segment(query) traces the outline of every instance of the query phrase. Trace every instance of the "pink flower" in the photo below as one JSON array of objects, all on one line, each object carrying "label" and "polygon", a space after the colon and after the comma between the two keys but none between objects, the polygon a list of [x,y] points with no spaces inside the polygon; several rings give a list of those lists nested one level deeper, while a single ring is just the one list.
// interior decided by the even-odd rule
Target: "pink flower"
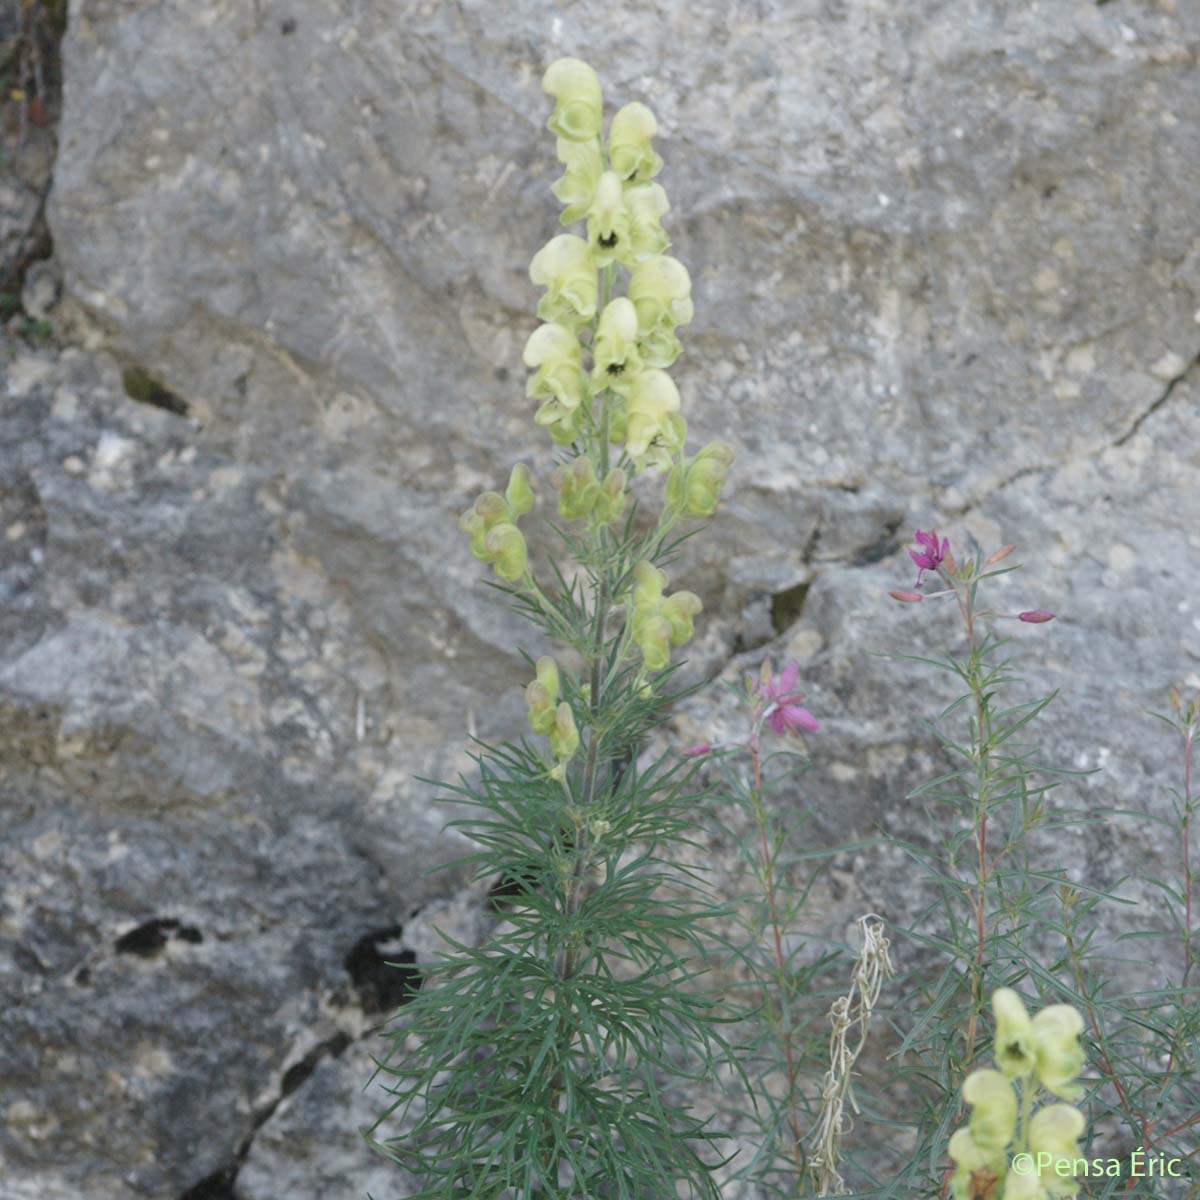
[{"label": "pink flower", "polygon": [[1018,613],[1018,619],[1027,623],[1044,623],[1054,619],[1055,614],[1044,610],[1032,610]]},{"label": "pink flower", "polygon": [[700,757],[706,755],[712,751],[712,745],[705,743],[692,746],[683,750],[682,755],[686,757]]},{"label": "pink flower", "polygon": [[769,666],[765,667],[762,678],[756,686],[759,693],[768,702],[767,720],[773,730],[778,734],[803,731],[814,732],[819,729],[819,722],[810,712],[796,703],[804,697],[794,692],[798,680],[799,668],[797,662],[790,662],[776,679],[772,678]]},{"label": "pink flower", "polygon": [[916,586],[920,588],[924,572],[934,570],[949,556],[949,539],[942,539],[940,545],[935,531],[925,532],[917,529],[913,538],[923,550],[909,549],[908,553],[919,570]]}]

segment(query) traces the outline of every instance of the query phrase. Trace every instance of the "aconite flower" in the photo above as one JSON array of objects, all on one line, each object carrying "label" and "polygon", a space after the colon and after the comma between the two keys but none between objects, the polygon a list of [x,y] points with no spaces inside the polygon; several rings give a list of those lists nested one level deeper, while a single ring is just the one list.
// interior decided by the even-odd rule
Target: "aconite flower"
[{"label": "aconite flower", "polygon": [[559,676],[556,662],[552,657],[542,656],[536,663],[536,679],[526,686],[526,698],[529,722],[535,733],[548,736],[556,724],[559,689]]},{"label": "aconite flower", "polygon": [[1047,1090],[1063,1099],[1074,1100],[1083,1094],[1083,1088],[1074,1082],[1083,1068],[1086,1059],[1079,1039],[1085,1025],[1079,1013],[1073,1006],[1060,1004],[1046,1007],[1034,1017],[1032,1023],[1038,1079]]},{"label": "aconite flower", "polygon": [[618,177],[613,171],[605,171],[597,183],[592,204],[587,213],[588,242],[594,267],[601,268],[628,257],[630,220],[625,205],[624,190]]},{"label": "aconite flower", "polygon": [[955,1164],[955,1170],[951,1180],[952,1192],[955,1200],[979,1200],[980,1195],[987,1195],[986,1188],[998,1182],[1007,1165],[1007,1157],[1003,1148],[999,1150],[985,1150],[976,1144],[969,1129],[960,1129],[949,1139],[948,1154]]},{"label": "aconite flower", "polygon": [[525,575],[527,567],[527,545],[517,525],[518,518],[532,509],[533,499],[528,468],[519,462],[513,467],[505,496],[495,492],[484,492],[459,520],[459,527],[471,536],[471,553],[481,561],[493,566],[498,576],[508,582],[514,582]]},{"label": "aconite flower", "polygon": [[592,205],[598,182],[604,170],[603,155],[598,141],[574,142],[560,137],[557,142],[557,157],[564,166],[564,173],[552,186],[552,192],[559,201],[566,206],[560,218],[561,224],[570,224],[582,218]]},{"label": "aconite flower", "polygon": [[578,520],[592,513],[600,493],[600,488],[592,461],[588,456],[580,455],[568,465],[557,468],[551,479],[559,491],[558,512],[566,520]]},{"label": "aconite flower", "polygon": [[638,312],[639,339],[644,360],[649,366],[666,367],[673,363],[680,352],[680,345],[675,333],[677,326],[689,323],[693,315],[693,306],[690,298],[691,282],[687,270],[678,260],[666,255],[654,255],[639,262],[632,271],[627,294]]},{"label": "aconite flower", "polygon": [[583,142],[599,136],[602,119],[602,98],[600,82],[596,73],[590,66],[578,59],[568,57],[557,60],[548,67],[542,79],[542,90],[556,99],[555,109],[548,122],[548,128],[559,136],[573,142]]},{"label": "aconite flower", "polygon": [[628,298],[620,297],[610,301],[601,314],[592,348],[593,366],[591,380],[594,391],[609,388],[622,394],[628,394],[642,365],[637,343],[638,325],[636,310]]},{"label": "aconite flower", "polygon": [[1039,1172],[1042,1185],[1054,1196],[1074,1196],[1079,1190],[1079,1183],[1074,1179],[1073,1164],[1080,1158],[1078,1140],[1085,1131],[1085,1121],[1078,1109],[1066,1104],[1053,1104],[1042,1108],[1033,1115],[1029,1124],[1029,1145],[1036,1162],[1042,1165]]},{"label": "aconite flower", "polygon": [[968,1128],[975,1144],[986,1152],[1002,1151],[1012,1142],[1016,1127],[1018,1104],[1014,1087],[1004,1075],[994,1070],[979,1070],[968,1075],[962,1086],[963,1100],[972,1107]]},{"label": "aconite flower", "polygon": [[693,458],[672,470],[667,487],[667,503],[683,516],[708,516],[714,513],[734,458],[733,450],[723,443],[715,442],[707,445]]},{"label": "aconite flower", "polygon": [[620,109],[612,119],[609,134],[609,154],[613,168],[623,180],[650,180],[662,169],[663,161],[650,144],[657,131],[657,122],[651,110],[643,103],[633,102]]},{"label": "aconite flower", "polygon": [[598,280],[587,242],[572,234],[560,234],[550,240],[534,257],[530,266],[531,282],[547,289],[537,306],[537,314],[543,321],[560,324],[573,328],[589,321],[595,316],[598,300]]},{"label": "aconite flower", "polygon": [[669,665],[670,645],[684,645],[693,634],[693,618],[703,609],[699,597],[688,591],[679,591],[668,597],[663,594],[668,581],[667,573],[642,560],[634,569],[632,637],[642,653],[646,668],[652,671],[663,670]]},{"label": "aconite flower", "polygon": [[997,1065],[1007,1078],[1027,1078],[1036,1066],[1036,1051],[1033,1025],[1023,1002],[1016,992],[1008,988],[999,988],[993,993],[992,1001],[996,1024],[994,1055]]},{"label": "aconite flower", "polygon": [[549,323],[541,326],[529,337],[523,352],[523,360],[526,366],[537,371],[527,383],[527,395],[532,398],[552,397],[566,408],[575,409],[587,398],[587,388],[582,367],[582,349],[573,330],[557,323]]},{"label": "aconite flower", "polygon": [[629,394],[625,412],[625,438],[627,452],[637,465],[669,465],[671,455],[681,447],[683,435],[682,419],[678,415],[680,407],[679,393],[672,379],[664,370],[652,369],[639,373]]},{"label": "aconite flower", "polygon": [[647,183],[626,188],[624,195],[625,207],[628,217],[628,233],[622,263],[631,268],[643,259],[660,254],[668,248],[670,243],[660,224],[662,218],[669,210],[669,204],[665,190],[659,184]]},{"label": "aconite flower", "polygon": [[571,759],[578,749],[580,739],[570,706],[565,701],[559,703],[556,710],[554,724],[549,733],[551,750],[561,766]]}]

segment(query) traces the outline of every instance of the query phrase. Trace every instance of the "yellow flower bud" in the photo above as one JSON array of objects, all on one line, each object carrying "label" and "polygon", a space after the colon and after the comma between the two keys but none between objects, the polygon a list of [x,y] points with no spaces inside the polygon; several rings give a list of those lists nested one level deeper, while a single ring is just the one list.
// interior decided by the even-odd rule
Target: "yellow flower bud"
[{"label": "yellow flower bud", "polygon": [[628,214],[628,234],[624,255],[620,261],[631,269],[640,261],[652,256],[661,255],[671,244],[660,224],[661,218],[670,210],[665,190],[659,184],[645,184],[628,187],[625,192],[625,207]]},{"label": "yellow flower bud", "polygon": [[550,734],[556,724],[559,687],[559,679],[557,667],[554,659],[544,655],[536,664],[536,679],[526,686],[526,695],[529,721],[535,733],[546,735]]},{"label": "yellow flower bud", "polygon": [[558,511],[565,520],[576,520],[585,517],[593,511],[600,493],[600,487],[596,479],[593,464],[589,458],[580,455],[570,465],[557,468],[552,478],[559,491]]},{"label": "yellow flower bud", "polygon": [[993,1008],[996,1021],[996,1032],[994,1042],[994,1056],[998,1067],[1008,1078],[1025,1078],[1034,1070],[1036,1055],[1033,1028],[1024,1003],[1016,992],[1008,988],[1000,988],[995,991],[992,998]]},{"label": "yellow flower bud", "polygon": [[1018,1104],[1014,1087],[1001,1073],[993,1070],[979,1070],[968,1075],[962,1086],[962,1095],[965,1102],[973,1107],[968,1128],[974,1143],[986,1152],[1002,1151],[1012,1142],[1016,1127]]},{"label": "yellow flower bud", "polygon": [[559,136],[573,142],[583,142],[599,136],[602,119],[602,96],[599,78],[590,66],[576,58],[562,58],[551,64],[543,75],[542,90],[556,99],[555,109],[548,122],[548,128]]},{"label": "yellow flower bud", "polygon": [[557,157],[564,166],[564,173],[552,186],[552,191],[556,198],[566,206],[560,218],[562,224],[570,224],[582,218],[592,205],[598,181],[604,170],[603,156],[598,142],[594,140],[581,143],[559,138],[557,144]]},{"label": "yellow flower bud", "polygon": [[547,289],[537,307],[538,315],[543,321],[560,324],[572,329],[591,320],[596,313],[598,298],[598,279],[587,242],[572,234],[560,234],[550,240],[534,257],[530,266],[531,282]]},{"label": "yellow flower bud", "polygon": [[689,641],[693,635],[693,619],[702,609],[702,601],[691,591],[677,591],[665,600],[661,610],[671,627],[670,641],[675,645],[682,645]]},{"label": "yellow flower bud", "polygon": [[674,468],[668,480],[667,504],[684,516],[709,516],[714,512],[734,457],[733,451],[724,443],[709,443],[683,467]]},{"label": "yellow flower bud", "polygon": [[492,528],[486,535],[484,542],[487,559],[493,566],[498,576],[510,583],[519,579],[525,574],[527,566],[527,549],[524,537],[516,526],[508,522],[501,522]]},{"label": "yellow flower bud", "polygon": [[683,590],[664,598],[664,590],[668,581],[666,573],[645,560],[634,567],[632,635],[642,652],[646,669],[663,670],[669,663],[670,644],[682,645],[693,635],[692,619],[702,609],[701,601],[692,593]]},{"label": "yellow flower bud", "polygon": [[591,378],[592,387],[595,392],[608,388],[627,395],[643,365],[637,347],[638,324],[636,311],[631,301],[624,296],[610,301],[601,314],[592,350],[594,365]]},{"label": "yellow flower bud", "polygon": [[601,268],[627,256],[626,250],[629,243],[629,215],[625,208],[624,193],[620,180],[614,172],[608,170],[600,177],[592,204],[587,215],[588,242],[594,267]]},{"label": "yellow flower bud", "polygon": [[1078,1143],[1085,1130],[1085,1120],[1077,1108],[1064,1104],[1052,1104],[1041,1109],[1032,1116],[1029,1126],[1029,1144],[1036,1161],[1039,1155],[1052,1155],[1051,1163],[1040,1170],[1041,1183],[1053,1196],[1074,1196],[1080,1189],[1069,1166],[1080,1157]]},{"label": "yellow flower bud", "polygon": [[627,476],[621,468],[613,468],[606,476],[596,501],[594,512],[597,519],[601,524],[610,524],[620,519],[626,506],[627,496]]},{"label": "yellow flower bud", "polygon": [[517,463],[512,468],[505,496],[510,512],[517,517],[532,510],[534,498],[530,482],[530,470],[524,463]]},{"label": "yellow flower bud", "polygon": [[609,134],[609,153],[613,168],[623,180],[647,180],[653,178],[662,169],[663,161],[650,144],[657,131],[657,122],[649,107],[634,101],[620,109],[612,119]]},{"label": "yellow flower bud", "polygon": [[1042,1085],[1053,1094],[1063,1099],[1074,1100],[1083,1095],[1083,1088],[1074,1082],[1084,1065],[1084,1053],[1079,1039],[1084,1027],[1083,1019],[1074,1007],[1060,1004],[1048,1006],[1033,1017],[1032,1028],[1035,1051],[1037,1076]]},{"label": "yellow flower bud", "polygon": [[560,763],[564,763],[572,758],[578,749],[580,739],[570,706],[564,701],[557,705],[554,727],[550,733],[551,750]]}]

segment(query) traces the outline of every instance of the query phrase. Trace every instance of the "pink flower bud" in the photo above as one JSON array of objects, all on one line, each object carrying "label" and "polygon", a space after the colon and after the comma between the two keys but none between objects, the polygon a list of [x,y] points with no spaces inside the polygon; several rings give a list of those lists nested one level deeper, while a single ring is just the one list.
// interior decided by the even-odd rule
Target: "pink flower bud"
[{"label": "pink flower bud", "polygon": [[909,591],[902,591],[894,590],[889,592],[889,595],[896,600],[905,603],[915,603],[923,601],[924,597],[920,594]]},{"label": "pink flower bud", "polygon": [[990,566],[1002,560],[1014,551],[1015,546],[1011,545],[1006,545],[995,551],[985,560],[985,566]]},{"label": "pink flower bud", "polygon": [[1027,623],[1044,623],[1054,619],[1055,614],[1044,610],[1033,610],[1022,612],[1018,615],[1020,620]]},{"label": "pink flower bud", "polygon": [[686,757],[701,757],[711,752],[712,748],[711,744],[704,743],[687,748],[681,752]]}]

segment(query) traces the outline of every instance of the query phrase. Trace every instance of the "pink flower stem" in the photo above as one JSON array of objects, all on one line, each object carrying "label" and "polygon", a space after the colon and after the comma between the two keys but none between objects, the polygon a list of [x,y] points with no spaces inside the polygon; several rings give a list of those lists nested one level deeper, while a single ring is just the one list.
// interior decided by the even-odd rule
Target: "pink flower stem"
[{"label": "pink flower stem", "polygon": [[762,779],[759,746],[761,719],[755,723],[748,745],[753,773],[753,789],[751,798],[760,835],[764,880],[770,925],[772,930],[774,957],[781,1002],[782,1036],[787,1070],[788,1094],[793,1141],[793,1152],[798,1178],[803,1178],[802,1131],[797,1107],[795,1058],[793,1048],[793,1033],[791,1025],[791,1011],[786,992],[786,970],[782,942],[782,932],[778,914],[774,869],[775,861],[770,849],[767,834],[767,819],[762,798]]}]

